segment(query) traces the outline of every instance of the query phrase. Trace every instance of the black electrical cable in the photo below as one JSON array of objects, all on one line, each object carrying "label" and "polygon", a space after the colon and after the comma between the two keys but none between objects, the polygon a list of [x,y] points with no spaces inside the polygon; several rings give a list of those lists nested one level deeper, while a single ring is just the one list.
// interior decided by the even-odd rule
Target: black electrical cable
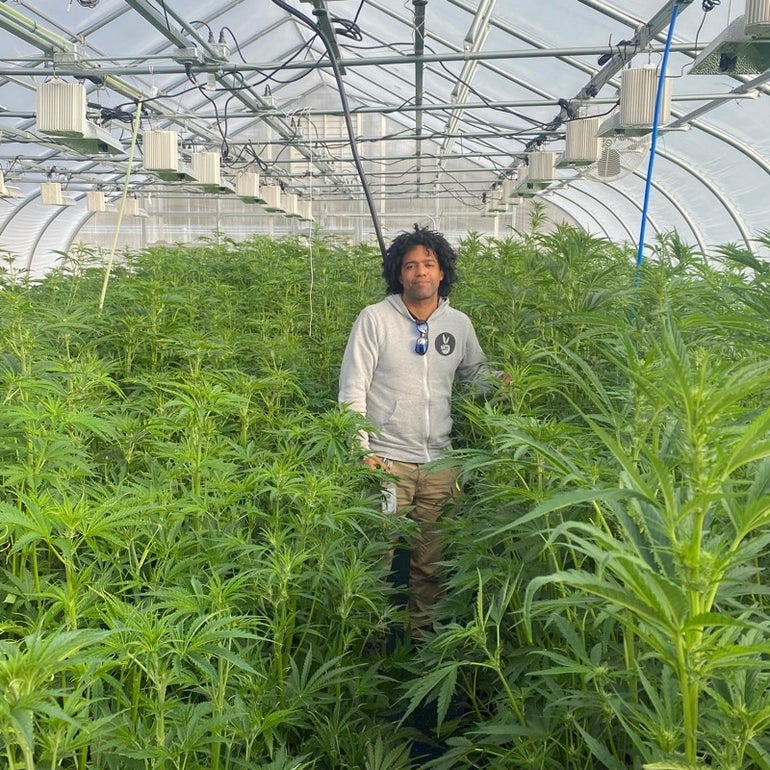
[{"label": "black electrical cable", "polygon": [[331,17],[331,22],[340,27],[334,31],[338,34],[337,35],[357,41],[363,40],[363,35],[357,22],[364,4],[364,0],[360,0],[358,7],[355,14],[354,18],[350,20],[338,17]]},{"label": "black electrical cable", "polygon": [[185,61],[184,64],[185,73],[188,80],[196,87],[199,85],[196,77],[193,71],[193,66],[191,61]]},{"label": "black electrical cable", "polygon": [[218,107],[216,100],[207,94],[203,86],[199,86],[199,91],[212,105],[218,130],[222,139],[220,147],[220,155],[224,161],[229,157],[229,145],[227,141],[227,127],[228,123],[227,116],[227,101],[225,104],[224,119],[220,118]]},{"label": "black electrical cable", "polygon": [[348,38],[358,42],[364,39],[360,29],[356,23],[352,21],[338,17],[332,17],[330,21],[338,27],[334,30],[339,36]]},{"label": "black electrical cable", "polygon": [[[281,81],[276,78],[276,74],[285,69],[286,65],[307,50],[317,35],[315,35],[295,52],[288,60],[284,62],[271,73],[260,71],[261,79],[249,84],[238,70],[227,70],[223,74],[239,78],[243,85],[237,86],[226,86],[218,90],[227,91],[231,94],[227,101],[229,102],[237,91],[250,90],[270,81],[282,84],[298,82],[320,66],[320,61],[314,63],[296,77]],[[194,73],[192,62],[184,62],[185,74],[192,86],[173,93],[160,93],[152,97],[146,97],[142,102],[147,103],[180,97],[193,91],[200,90],[201,86]],[[118,105],[117,108],[136,103],[132,100]]]},{"label": "black electrical cable", "polygon": [[[213,106],[218,132],[222,138],[221,151],[223,161],[228,162],[230,147],[227,140],[228,108],[237,91],[254,89],[254,87],[274,78],[276,73],[282,70],[288,62],[284,62],[281,66],[257,83],[247,83],[239,71],[225,72],[224,75],[231,75],[239,79],[243,85],[225,87],[221,90],[229,92],[221,115],[216,101],[206,91],[195,75],[192,62],[184,62],[185,74],[192,86],[172,94],[161,93],[156,96],[144,99],[143,103],[175,98],[197,90]],[[92,107],[102,109],[102,120],[121,120],[128,123],[131,115],[122,111],[120,107],[136,104],[131,100],[108,110],[92,103]],[[285,82],[294,82],[304,77],[319,66],[318,61],[298,76]],[[308,43],[293,54],[290,61],[307,49]],[[265,164],[259,159],[255,158],[263,170],[267,171]]]},{"label": "black electrical cable", "polygon": [[307,25],[320,37],[327,51],[337,85],[353,158],[369,208],[382,257],[386,257],[387,250],[384,241],[377,213],[357,148],[346,92],[338,64],[331,43],[323,32],[322,27],[311,19],[290,6],[282,0],[271,0],[275,4]]},{"label": "black electrical cable", "polygon": [[510,108],[496,105],[477,90],[472,85],[453,73],[443,61],[438,63],[451,77],[456,79],[461,84],[468,89],[471,93],[482,101],[488,108],[506,113],[537,126],[542,126],[542,123],[531,118]]},{"label": "black electrical cable", "polygon": [[638,45],[633,42],[633,40],[624,39],[620,41],[615,45],[610,44],[610,52],[601,55],[598,59],[598,64],[602,66],[610,61],[614,56],[618,55],[622,56],[624,60],[628,60],[628,48],[633,46],[633,51],[635,54],[638,50]]},{"label": "black electrical cable", "polygon": [[[396,53],[411,54],[413,50],[413,43],[410,41],[404,41],[385,44],[383,43],[367,46],[354,45],[350,43],[341,43],[339,47],[343,50],[379,50],[384,49],[390,51],[395,51]],[[400,50],[399,46],[403,46],[404,50]]]},{"label": "black electrical cable", "polygon": [[225,44],[224,33],[227,32],[231,36],[241,60],[245,63],[248,63],[241,50],[239,42],[230,27],[224,25],[221,29],[220,34],[219,41],[221,44]]},{"label": "black electrical cable", "polygon": [[565,113],[569,120],[576,119],[578,115],[572,107],[567,99],[562,98],[557,101],[559,105]]},{"label": "black electrical cable", "polygon": [[114,108],[104,106],[98,103],[89,101],[87,104],[88,108],[100,111],[99,119],[101,124],[105,125],[111,121],[115,120],[128,123],[133,122],[135,113],[128,112],[118,107]]},{"label": "black electrical cable", "polygon": [[208,42],[211,43],[215,42],[214,34],[212,29],[210,25],[206,22],[202,20],[194,20],[190,22],[191,26],[195,25],[199,25],[207,27],[208,32]]},{"label": "black electrical cable", "polygon": [[[694,48],[697,52],[700,35],[706,20],[707,14],[721,4],[721,0],[702,0],[702,7],[703,15],[695,35]],[[680,77],[683,73],[687,65],[684,65],[680,73]]]},{"label": "black electrical cable", "polygon": [[283,85],[296,82],[305,77],[319,67],[321,63],[320,59],[311,65],[305,70],[295,77],[284,80],[279,80],[275,75],[285,69],[287,65],[303,53],[311,50],[312,43],[318,35],[317,31],[314,36],[307,41],[285,61],[278,67],[269,74],[265,74],[261,69],[257,71],[263,76],[261,80],[250,85],[255,86],[272,81]]},{"label": "black electrical cable", "polygon": [[[465,117],[464,120],[468,125],[487,132],[494,130],[494,138],[503,139],[516,139],[524,144],[525,140],[521,136],[531,134],[532,127],[519,128],[500,125],[496,125],[482,119],[476,119],[472,117]],[[441,138],[445,138],[449,135],[442,131],[435,131],[429,136]],[[445,112],[450,115],[452,110],[438,108],[433,113]],[[550,128],[539,123],[536,128]],[[490,149],[495,149],[491,144]]]},{"label": "black electrical cable", "polygon": [[246,148],[248,152],[263,172],[267,172],[269,168],[268,166],[261,158],[251,142],[250,141]]},{"label": "black electrical cable", "polygon": [[168,12],[165,4],[165,0],[160,0],[160,4],[162,8],[167,29],[167,30],[171,31],[170,20],[169,22]]},{"label": "black electrical cable", "polygon": [[319,60],[310,66],[300,74],[294,77],[283,80],[281,80],[276,77],[276,73],[281,71],[282,68],[278,68],[272,73],[263,77],[263,79],[254,85],[260,85],[266,82],[271,81],[280,85],[292,84],[297,82],[319,68],[322,60]]},{"label": "black electrical cable", "polygon": [[352,21],[356,25],[358,21],[358,18],[362,10],[364,4],[364,0],[360,0],[359,4],[354,17]]},{"label": "black electrical cable", "polygon": [[[193,80],[193,85],[175,93],[160,93],[152,97],[147,97],[142,99],[142,104],[160,100],[177,98],[193,91],[198,90],[199,84]],[[137,101],[131,100],[120,104],[115,108],[120,108],[127,105],[135,105]]]}]

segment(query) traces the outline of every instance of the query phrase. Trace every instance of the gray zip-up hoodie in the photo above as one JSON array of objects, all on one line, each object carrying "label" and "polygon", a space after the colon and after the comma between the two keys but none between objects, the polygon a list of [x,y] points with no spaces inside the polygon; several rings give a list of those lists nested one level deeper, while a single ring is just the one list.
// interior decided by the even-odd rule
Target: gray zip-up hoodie
[{"label": "gray zip-up hoodie", "polygon": [[429,318],[429,348],[425,356],[415,353],[415,343],[419,335],[415,322],[398,293],[378,303],[364,308],[353,325],[343,357],[340,376],[339,400],[365,417],[375,427],[375,433],[361,438],[365,449],[381,456],[405,462],[422,463],[441,458],[451,449],[451,397],[454,379],[471,380],[481,378],[486,372],[486,360],[469,317],[450,306],[445,297]]}]

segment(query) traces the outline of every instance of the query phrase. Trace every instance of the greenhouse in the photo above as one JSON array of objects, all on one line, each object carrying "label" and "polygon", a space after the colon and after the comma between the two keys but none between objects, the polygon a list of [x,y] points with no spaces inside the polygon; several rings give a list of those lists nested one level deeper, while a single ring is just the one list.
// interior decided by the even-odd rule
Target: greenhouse
[{"label": "greenhouse", "polygon": [[3,0],[0,4],[0,285],[0,549],[0,766],[13,770],[770,770],[770,232],[765,195],[770,194],[770,0]]}]

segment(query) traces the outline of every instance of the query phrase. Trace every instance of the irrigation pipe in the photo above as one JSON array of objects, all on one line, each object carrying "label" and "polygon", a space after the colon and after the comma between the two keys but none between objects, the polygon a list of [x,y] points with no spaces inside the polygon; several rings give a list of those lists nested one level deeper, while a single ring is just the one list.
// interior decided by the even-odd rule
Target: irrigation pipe
[{"label": "irrigation pipe", "polygon": [[636,262],[637,269],[636,282],[638,286],[644,251],[644,243],[651,191],[654,166],[659,128],[660,116],[662,105],[669,54],[671,48],[676,20],[678,15],[678,1],[673,6],[665,47],[663,54],[654,110],[650,154],[646,179]]},{"label": "irrigation pipe", "polygon": [[98,306],[100,313],[103,309],[104,301],[117,247],[118,239],[124,214],[132,170],[133,159],[135,151],[142,110],[142,103],[140,100],[137,104],[132,133],[132,137],[129,152],[120,205],[112,244],[108,260]]}]

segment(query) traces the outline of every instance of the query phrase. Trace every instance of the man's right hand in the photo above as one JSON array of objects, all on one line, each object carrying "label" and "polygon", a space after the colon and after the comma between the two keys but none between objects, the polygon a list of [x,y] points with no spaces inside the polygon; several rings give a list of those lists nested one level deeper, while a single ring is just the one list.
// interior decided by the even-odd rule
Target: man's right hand
[{"label": "man's right hand", "polygon": [[390,473],[390,469],[383,459],[383,458],[373,454],[370,454],[365,457],[363,461],[371,470],[375,470],[380,469]]}]

